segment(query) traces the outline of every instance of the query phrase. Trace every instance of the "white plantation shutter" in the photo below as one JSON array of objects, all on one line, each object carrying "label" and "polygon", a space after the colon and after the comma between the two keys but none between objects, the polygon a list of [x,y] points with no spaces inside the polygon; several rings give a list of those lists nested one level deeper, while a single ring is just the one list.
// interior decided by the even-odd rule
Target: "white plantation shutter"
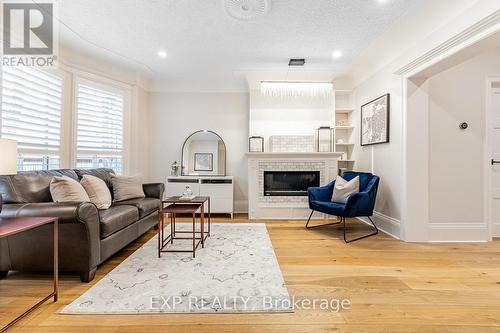
[{"label": "white plantation shutter", "polygon": [[104,167],[108,167],[114,169],[117,173],[121,173],[122,169],[124,118],[124,95],[113,90],[106,90],[92,86],[91,84],[79,83],[77,89],[77,167],[87,168]]},{"label": "white plantation shutter", "polygon": [[3,66],[2,99],[2,137],[17,140],[19,149],[30,149],[48,153],[58,151],[60,147],[62,96],[62,78],[33,68]]},{"label": "white plantation shutter", "polygon": [[[63,79],[60,77],[35,68],[18,66],[14,67],[3,66],[2,71],[2,102],[1,125],[1,137],[18,141],[19,157],[19,170],[58,168],[59,164],[59,158],[61,139],[62,89]],[[30,168],[29,163],[33,164]]]}]

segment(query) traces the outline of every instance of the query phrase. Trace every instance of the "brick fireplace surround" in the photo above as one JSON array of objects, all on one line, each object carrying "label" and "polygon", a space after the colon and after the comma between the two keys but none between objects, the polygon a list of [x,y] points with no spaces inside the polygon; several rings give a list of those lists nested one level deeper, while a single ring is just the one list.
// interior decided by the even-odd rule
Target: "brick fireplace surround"
[{"label": "brick fireplace surround", "polygon": [[249,201],[249,219],[302,219],[306,218],[310,212],[308,205],[306,196],[264,196],[264,171],[320,171],[320,185],[325,185],[334,179],[338,172],[338,163],[341,153],[276,153],[248,153],[248,169],[249,191],[248,195]]}]

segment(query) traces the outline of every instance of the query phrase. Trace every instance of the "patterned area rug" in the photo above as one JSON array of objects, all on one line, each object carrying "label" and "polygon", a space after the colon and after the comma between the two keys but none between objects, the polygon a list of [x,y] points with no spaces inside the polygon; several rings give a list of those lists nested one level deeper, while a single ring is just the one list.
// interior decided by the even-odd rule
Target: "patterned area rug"
[{"label": "patterned area rug", "polygon": [[[157,255],[157,236],[151,239],[81,296],[63,309],[60,313],[67,314],[140,314],[163,313],[196,313],[293,312],[288,293],[266,228],[264,224],[235,223],[213,223],[211,236],[207,240],[204,248],[199,247],[193,259],[191,253],[163,253],[160,259]],[[171,246],[189,248],[190,241],[178,240]],[[190,230],[191,223],[178,223],[179,229]]]}]

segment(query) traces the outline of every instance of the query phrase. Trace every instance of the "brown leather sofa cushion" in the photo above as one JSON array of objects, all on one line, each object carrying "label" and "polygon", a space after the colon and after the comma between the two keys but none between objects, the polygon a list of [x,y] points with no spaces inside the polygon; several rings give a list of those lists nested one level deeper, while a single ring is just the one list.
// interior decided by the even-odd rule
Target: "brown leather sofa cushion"
[{"label": "brown leather sofa cushion", "polygon": [[78,177],[74,170],[64,169],[62,170],[36,171],[20,172],[16,175],[8,176],[0,176],[0,193],[2,193],[3,199],[5,204],[16,203],[28,203],[51,202],[53,201],[50,193],[50,182],[54,176],[66,176],[78,181]]},{"label": "brown leather sofa cushion", "polygon": [[137,208],[132,206],[126,205],[121,205],[119,206],[112,206],[108,209],[99,211],[100,220],[101,224],[101,238],[105,238],[139,220],[139,213]]},{"label": "brown leather sofa cushion", "polygon": [[140,198],[138,199],[132,199],[124,201],[114,203],[115,206],[124,205],[128,205],[136,207],[139,211],[139,218],[142,218],[159,209],[161,203],[159,199],[151,198]]}]

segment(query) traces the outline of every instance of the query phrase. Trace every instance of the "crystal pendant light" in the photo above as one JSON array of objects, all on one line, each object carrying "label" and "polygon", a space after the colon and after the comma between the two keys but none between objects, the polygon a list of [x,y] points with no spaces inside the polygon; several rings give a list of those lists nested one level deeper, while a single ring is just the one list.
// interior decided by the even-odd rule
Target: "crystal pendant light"
[{"label": "crystal pendant light", "polygon": [[262,94],[267,96],[283,98],[296,98],[300,97],[313,98],[329,98],[332,96],[333,84],[329,82],[305,82],[283,81],[262,81],[260,86]]}]

